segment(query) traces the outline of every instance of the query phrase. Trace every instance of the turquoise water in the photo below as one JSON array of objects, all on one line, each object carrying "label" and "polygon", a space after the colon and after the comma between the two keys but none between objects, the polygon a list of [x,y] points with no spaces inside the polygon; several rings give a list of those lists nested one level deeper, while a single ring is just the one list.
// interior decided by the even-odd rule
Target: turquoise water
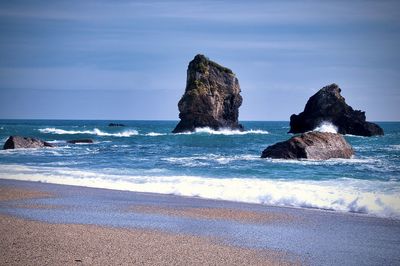
[{"label": "turquoise water", "polygon": [[[324,209],[348,212],[356,212],[385,217],[400,218],[400,122],[383,122],[378,124],[385,130],[385,136],[371,137],[344,136],[354,149],[356,154],[353,159],[332,159],[327,161],[293,160],[260,159],[261,153],[267,146],[290,137],[288,122],[243,122],[247,132],[228,131],[213,131],[209,129],[201,129],[194,133],[170,134],[177,121],[93,121],[29,120],[0,120],[0,145],[4,143],[9,135],[18,135],[36,137],[53,143],[57,148],[8,150],[0,151],[0,178],[37,181],[53,183],[171,194],[267,204],[272,205]],[[66,139],[93,138],[95,144],[67,144]],[[110,122],[124,123],[127,127],[107,127]]]}]

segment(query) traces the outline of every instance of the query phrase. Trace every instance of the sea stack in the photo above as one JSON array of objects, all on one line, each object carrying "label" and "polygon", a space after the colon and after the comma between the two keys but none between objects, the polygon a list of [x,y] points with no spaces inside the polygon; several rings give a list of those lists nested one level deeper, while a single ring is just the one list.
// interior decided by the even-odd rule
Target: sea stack
[{"label": "sea stack", "polygon": [[50,143],[43,141],[39,139],[27,137],[17,136],[10,136],[5,143],[3,148],[4,150],[8,149],[29,148],[37,148],[50,147],[54,147]]},{"label": "sea stack", "polygon": [[172,132],[175,133],[194,131],[196,128],[207,127],[217,130],[224,128],[236,130],[243,130],[243,126],[238,123],[239,109],[242,103],[241,91],[238,80],[232,70],[222,66],[210,60],[203,55],[197,54],[189,64],[187,72],[187,79],[185,92],[178,104],[180,121]]},{"label": "sea stack", "polygon": [[309,99],[305,107],[304,111],[297,115],[293,114],[290,118],[290,129],[289,133],[303,133],[314,129],[324,122],[330,122],[338,128],[338,133],[343,134],[349,134],[363,136],[383,135],[384,133],[382,127],[370,122],[366,122],[365,112],[359,110],[355,110],[345,102],[345,98],[341,96],[341,90],[338,85],[332,84],[321,89]]},{"label": "sea stack", "polygon": [[261,157],[264,158],[287,159],[302,159],[325,160],[332,158],[340,158],[349,159],[354,153],[353,149],[346,141],[342,135],[334,133],[316,132],[309,132],[293,137],[289,140],[277,143],[266,148],[262,153]]}]

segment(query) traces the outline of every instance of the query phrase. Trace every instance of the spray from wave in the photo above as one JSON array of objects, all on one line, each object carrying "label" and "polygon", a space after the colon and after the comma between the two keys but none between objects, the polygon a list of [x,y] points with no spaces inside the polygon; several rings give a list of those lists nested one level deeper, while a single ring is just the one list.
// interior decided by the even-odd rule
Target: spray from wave
[{"label": "spray from wave", "polygon": [[138,135],[138,131],[134,130],[128,130],[120,132],[112,133],[105,132],[95,128],[92,130],[81,130],[83,131],[75,130],[66,130],[54,128],[46,128],[38,130],[42,133],[57,134],[63,135],[66,134],[88,134],[100,136],[105,136],[124,137],[128,137],[136,135]]},{"label": "spray from wave", "polygon": [[338,128],[333,124],[330,122],[324,121],[320,123],[321,124],[312,130],[315,131],[329,133],[338,133]]}]

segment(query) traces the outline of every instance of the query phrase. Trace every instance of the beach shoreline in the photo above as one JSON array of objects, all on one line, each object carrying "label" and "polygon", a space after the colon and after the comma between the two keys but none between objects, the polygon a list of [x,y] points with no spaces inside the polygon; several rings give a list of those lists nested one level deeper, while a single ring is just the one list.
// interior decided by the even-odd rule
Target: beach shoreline
[{"label": "beach shoreline", "polygon": [[[92,224],[58,223],[50,223],[24,217],[5,214],[0,210],[0,244],[2,252],[0,264],[5,265],[55,265],[76,264],[93,265],[116,264],[174,265],[301,265],[293,256],[288,259],[285,252],[263,249],[252,249],[235,246],[220,242],[215,238],[150,229],[127,227],[117,227]],[[25,201],[45,199],[55,199],[61,196],[55,191],[49,191],[49,184],[19,181],[1,182],[0,191],[0,204],[5,208],[9,207],[34,210],[39,209],[62,209],[61,205],[37,204],[33,205],[20,203]],[[137,209],[138,212],[153,212],[158,213],[161,209]],[[68,187],[74,191],[79,191],[80,187]],[[54,185],[62,189],[63,185]]]},{"label": "beach shoreline", "polygon": [[[146,241],[155,244],[149,249],[127,257],[136,257],[138,263],[162,265],[163,261],[176,264],[205,263],[222,265],[233,264],[275,265],[302,264],[308,265],[329,264],[397,264],[400,260],[399,254],[400,230],[400,220],[372,217],[364,215],[307,209],[267,206],[263,205],[185,197],[169,195],[101,189],[0,179],[0,211],[4,241],[11,244],[10,249],[3,249],[12,257],[6,256],[12,264],[25,264],[14,261],[16,252],[26,255],[30,254],[26,249],[36,242],[35,237],[24,241],[25,245],[15,250],[12,239],[18,235],[9,232],[20,232],[22,236],[27,236],[25,228],[45,228],[49,226],[59,235],[74,229],[78,237],[82,232],[99,230],[109,236],[122,236],[127,229],[133,235],[146,233]],[[170,250],[162,256],[168,257],[171,253],[174,260],[149,261],[161,257],[145,258],[139,254],[148,254],[152,250],[159,250],[157,246],[169,241],[176,250]],[[93,247],[91,256],[69,256],[70,261],[83,259],[89,264],[103,264],[105,260],[92,260],[100,255],[101,246]],[[47,250],[39,256],[42,260],[52,258],[52,264],[58,264],[54,251]],[[48,246],[45,241],[50,237],[41,229],[28,230],[39,233],[43,239],[36,248],[40,250],[40,245]],[[71,243],[86,241],[84,245],[101,240],[92,241],[76,238]],[[210,257],[211,250],[220,250],[218,258]],[[193,248],[203,250],[195,253],[203,258],[191,257]],[[232,254],[238,254],[239,258],[232,261],[224,257],[234,258]],[[58,239],[53,239],[54,243],[66,239],[64,235]],[[8,227],[15,224],[21,224],[20,229]],[[179,256],[179,251],[187,248],[185,255]],[[158,243],[153,242],[161,237],[166,239]],[[70,246],[62,244],[66,250],[70,250]],[[132,263],[121,259],[120,263]],[[187,240],[177,240],[177,236]],[[116,247],[122,243],[114,242]],[[131,244],[141,246],[140,242]]]}]

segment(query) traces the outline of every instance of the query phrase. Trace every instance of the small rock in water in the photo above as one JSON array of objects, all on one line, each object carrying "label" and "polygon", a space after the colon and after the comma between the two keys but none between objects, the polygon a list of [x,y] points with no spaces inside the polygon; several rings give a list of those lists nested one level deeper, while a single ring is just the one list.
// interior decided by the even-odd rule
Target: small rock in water
[{"label": "small rock in water", "polygon": [[79,139],[75,140],[68,140],[67,143],[75,144],[80,143],[93,143],[93,140],[91,139]]},{"label": "small rock in water", "polygon": [[125,125],[124,124],[116,123],[111,123],[107,126],[112,127],[124,127]]},{"label": "small rock in water", "polygon": [[5,143],[3,148],[4,150],[8,149],[29,148],[37,148],[50,147],[54,147],[50,143],[43,141],[39,139],[27,137],[17,136],[10,136]]},{"label": "small rock in water", "polygon": [[289,140],[277,143],[266,148],[262,153],[261,157],[264,158],[287,159],[305,159],[324,160],[332,158],[342,158],[349,159],[354,153],[353,149],[346,141],[342,135],[334,133],[320,132],[309,132],[293,137]]}]

